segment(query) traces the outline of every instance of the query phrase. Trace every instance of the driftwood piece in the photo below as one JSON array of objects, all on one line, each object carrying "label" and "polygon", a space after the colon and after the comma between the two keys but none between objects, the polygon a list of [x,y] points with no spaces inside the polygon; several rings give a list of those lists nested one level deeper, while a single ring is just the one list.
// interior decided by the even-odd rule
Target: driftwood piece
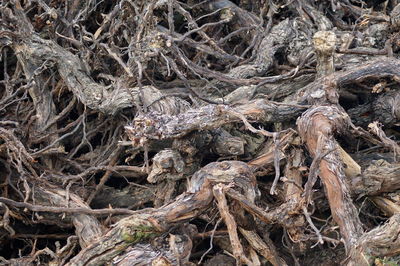
[{"label": "driftwood piece", "polygon": [[400,214],[396,214],[391,217],[387,223],[372,230],[366,233],[361,237],[357,246],[358,250],[367,255],[363,257],[370,263],[373,263],[373,258],[379,256],[392,256],[398,254],[400,245],[398,236],[400,227]]},{"label": "driftwood piece", "polygon": [[[40,63],[49,60],[54,61],[58,68],[59,73],[68,87],[77,97],[80,101],[89,107],[108,114],[115,114],[120,110],[127,107],[133,107],[135,103],[146,106],[151,104],[151,109],[173,114],[185,109],[185,103],[179,99],[173,100],[170,98],[160,100],[162,95],[158,90],[153,87],[144,87],[144,95],[148,90],[148,96],[143,97],[140,101],[140,88],[129,88],[125,85],[121,84],[115,84],[116,88],[110,91],[107,87],[94,82],[87,74],[85,70],[81,67],[82,63],[77,56],[70,53],[51,41],[42,39],[33,33],[30,40],[24,39],[15,49],[16,53],[28,54],[31,56],[24,60],[31,61]],[[152,102],[159,100],[157,103]]]},{"label": "driftwood piece", "polygon": [[[302,114],[297,123],[300,135],[307,145],[308,149],[314,158],[314,162],[318,165],[319,171],[319,175],[324,184],[329,202],[333,218],[339,226],[346,248],[347,254],[350,254],[349,265],[366,265],[367,263],[361,254],[355,251],[355,246],[363,231],[361,222],[358,216],[358,213],[350,197],[350,191],[346,182],[343,168],[343,164],[338,149],[338,145],[334,138],[334,134],[343,132],[348,125],[349,121],[348,115],[343,112],[337,107],[329,104],[338,104],[338,95],[334,86],[325,83],[325,87],[320,96],[317,91],[311,94],[312,102],[316,102],[320,106],[313,107]],[[323,40],[315,43],[316,50],[320,52],[320,64],[326,64],[320,66],[320,74],[324,76],[330,72],[334,71],[332,57],[333,49],[321,49],[320,47],[325,48],[325,44],[330,44],[333,33],[322,35]],[[306,199],[308,201],[310,190],[315,181],[313,176],[311,175],[306,186]]]},{"label": "driftwood piece", "polygon": [[258,169],[267,169],[273,165],[274,161],[274,157],[277,152],[279,152],[279,158],[284,160],[285,156],[285,152],[291,143],[295,142],[295,134],[292,130],[279,136],[280,150],[277,151],[273,145],[269,142],[265,144],[265,145],[254,158],[248,163],[252,168],[255,172]]},{"label": "driftwood piece", "polygon": [[232,136],[230,133],[223,129],[220,129],[215,132],[214,133],[214,141],[212,142],[212,146],[211,150],[220,156],[224,157],[225,156],[234,156],[243,155],[244,153],[245,142],[239,137]]},{"label": "driftwood piece", "polygon": [[156,140],[181,137],[193,131],[198,130],[214,129],[228,123],[238,122],[242,121],[241,114],[248,119],[260,122],[277,122],[284,121],[295,118],[301,111],[304,107],[296,105],[284,104],[282,105],[262,99],[250,102],[245,105],[240,105],[232,108],[227,106],[219,105],[208,105],[195,109],[189,110],[176,116],[171,116],[158,113],[148,113],[145,115],[139,116],[133,121],[132,125],[124,127],[128,134],[133,141],[138,144],[147,139],[152,139]]},{"label": "driftwood piece", "polygon": [[147,178],[148,182],[153,183],[158,182],[162,180],[178,180],[183,178],[185,163],[182,158],[180,154],[176,151],[170,150],[169,148],[158,153],[154,156],[153,161],[152,169]]},{"label": "driftwood piece", "polygon": [[398,75],[400,68],[400,62],[398,59],[390,58],[382,58],[377,60],[373,60],[362,65],[356,68],[336,72],[322,78],[320,78],[309,84],[290,97],[288,97],[288,101],[293,101],[293,99],[299,99],[299,102],[307,101],[305,100],[312,98],[311,94],[315,93],[320,90],[323,91],[324,79],[328,80],[337,86],[342,87],[347,84],[361,79],[390,77],[396,79]]},{"label": "driftwood piece", "polygon": [[192,246],[192,242],[190,234],[174,234],[170,233],[168,237],[161,236],[153,240],[153,244],[138,244],[133,247],[128,247],[125,253],[118,256],[113,259],[113,265],[123,266],[152,264],[153,265],[176,265],[188,263],[189,257],[191,253]]},{"label": "driftwood piece", "polygon": [[[285,202],[290,203],[287,205],[291,205],[290,214],[297,215],[301,213],[301,209],[304,208],[306,202],[305,201],[303,195],[302,182],[303,184],[302,171],[302,166],[304,169],[304,155],[300,149],[295,148],[290,151],[285,168],[284,173],[284,184]],[[294,241],[294,245],[298,244],[300,250],[304,250],[306,246],[299,241],[304,235],[304,223],[302,226],[300,223],[293,227],[287,228],[287,232]]]},{"label": "driftwood piece", "polygon": [[376,195],[380,194],[384,192],[394,192],[400,188],[400,184],[398,178],[400,169],[400,165],[397,163],[390,163],[382,159],[371,161],[367,167],[362,171],[362,174],[356,177],[351,180],[351,188],[354,193],[358,195]]},{"label": "driftwood piece", "polygon": [[231,77],[240,79],[252,77],[261,75],[267,71],[271,68],[274,62],[275,58],[275,54],[286,46],[291,38],[293,38],[294,31],[293,30],[293,21],[286,19],[278,24],[272,28],[270,33],[261,40],[259,50],[260,51],[257,56],[252,65],[244,64],[240,66],[236,67],[229,71],[228,75]]},{"label": "driftwood piece", "polygon": [[378,137],[383,145],[384,146],[389,148],[393,151],[394,155],[393,157],[396,159],[397,158],[400,151],[400,146],[394,141],[386,136],[385,132],[383,131],[381,127],[383,126],[378,123],[379,122],[376,122],[369,124],[368,128],[370,132],[371,132]]},{"label": "driftwood piece", "polygon": [[352,179],[361,174],[361,167],[345,150],[340,146],[338,147],[340,155],[344,165],[344,171],[347,178]]},{"label": "driftwood piece", "polygon": [[[345,176],[342,161],[337,149],[338,145],[333,137],[336,132],[342,131],[345,127],[348,116],[335,107],[327,106],[319,106],[305,112],[298,121],[299,133],[305,141],[309,150],[314,157],[321,156],[321,153],[329,151],[321,160],[319,164],[319,175],[324,183],[333,217],[339,226],[348,252],[351,252],[362,233],[362,226],[358,217],[358,213],[351,199],[349,189],[345,180]],[[353,262],[357,261],[362,264],[360,255],[354,254],[358,257],[352,258]]]},{"label": "driftwood piece", "polygon": [[241,207],[259,219],[263,222],[269,224],[278,224],[284,227],[291,228],[299,226],[304,225],[304,216],[292,215],[293,210],[297,207],[297,204],[285,203],[276,208],[266,211],[260,207],[252,203],[244,196],[232,190],[228,190],[227,195],[239,203]]},{"label": "driftwood piece", "polygon": [[243,247],[240,242],[238,234],[238,227],[233,215],[229,211],[226,198],[223,190],[227,188],[222,185],[223,184],[218,184],[213,187],[213,193],[218,205],[219,210],[222,218],[227,226],[228,232],[232,247],[234,257],[235,257],[237,262],[246,264],[247,265],[255,265],[244,253]]},{"label": "driftwood piece", "polygon": [[379,196],[373,196],[375,197],[371,197],[372,202],[379,207],[379,208],[385,215],[390,217],[396,214],[399,214],[400,212],[400,206],[393,201],[387,198]]},{"label": "driftwood piece", "polygon": [[325,76],[334,73],[333,54],[335,50],[336,40],[336,36],[333,32],[329,31],[320,31],[313,35],[315,36],[313,38],[314,45],[317,55],[317,68],[316,66],[317,74],[317,78]]},{"label": "driftwood piece", "polygon": [[[79,238],[79,242],[82,248],[85,248],[98,238],[103,234],[103,229],[98,220],[94,217],[90,215],[82,213],[71,214],[71,219],[73,224],[75,228],[76,234]],[[85,202],[76,195],[72,193],[68,193],[64,191],[58,189],[52,191],[47,189],[39,189],[41,188],[35,190],[34,199],[35,202],[44,206],[50,203],[54,206],[64,206],[74,208],[85,208],[90,209]],[[67,196],[69,200],[66,201]]]},{"label": "driftwood piece", "polygon": [[[151,105],[151,109],[173,114],[185,110],[188,104],[178,98],[173,98],[160,99],[162,95],[158,90],[151,86],[145,87],[144,91],[148,91],[148,95],[144,96],[145,92],[141,91],[140,87],[132,88],[125,84],[116,82],[112,91],[107,86],[97,83],[88,75],[88,71],[78,56],[73,54],[57,44],[54,41],[42,39],[38,34],[34,33],[32,28],[27,28],[24,35],[10,34],[15,40],[13,48],[18,55],[22,65],[41,65],[47,62],[51,62],[56,65],[59,73],[67,86],[76,96],[80,101],[89,107],[108,114],[114,114],[123,108],[143,105],[147,106]],[[19,22],[15,25],[19,27],[25,27],[30,24],[24,13],[21,10],[21,5],[15,4],[15,14],[10,19]],[[30,78],[33,74],[32,69],[25,68],[26,75]],[[44,115],[49,112],[43,112]]]},{"label": "driftwood piece", "polygon": [[[135,184],[131,184],[133,185],[129,185],[123,189],[117,189],[107,186],[103,187],[103,188],[96,196],[92,202],[91,206],[95,209],[107,208],[107,207],[111,206],[114,208],[123,208],[136,209],[144,205],[148,204],[154,200],[153,186],[148,185],[145,187],[139,187]],[[112,195],[112,197],[109,196]]]},{"label": "driftwood piece", "polygon": [[[366,127],[372,122],[377,121],[381,123],[386,126],[392,126],[396,124],[400,116],[399,104],[400,98],[399,91],[395,90],[389,90],[391,91],[381,93],[376,99],[369,103],[352,108],[348,112],[352,119],[356,125]],[[371,114],[367,116],[365,114]]]},{"label": "driftwood piece", "polygon": [[253,231],[248,231],[242,228],[238,228],[242,235],[243,234],[247,241],[249,241],[252,247],[266,259],[273,265],[276,266],[281,265],[283,266],[288,264],[280,257],[272,243],[271,242],[273,241],[269,240],[267,244],[262,240],[258,234]]},{"label": "driftwood piece", "polygon": [[191,180],[187,192],[178,197],[173,203],[164,206],[158,209],[146,209],[139,211],[135,214],[120,221],[107,233],[91,245],[84,249],[76,256],[71,261],[68,265],[96,265],[110,261],[116,256],[130,246],[161,234],[166,231],[175,223],[186,221],[200,214],[206,210],[213,199],[212,186],[219,183],[223,183],[227,184],[231,183],[245,193],[246,197],[255,198],[255,179],[251,172],[250,168],[243,162],[229,161],[218,163],[212,163],[195,173]]}]

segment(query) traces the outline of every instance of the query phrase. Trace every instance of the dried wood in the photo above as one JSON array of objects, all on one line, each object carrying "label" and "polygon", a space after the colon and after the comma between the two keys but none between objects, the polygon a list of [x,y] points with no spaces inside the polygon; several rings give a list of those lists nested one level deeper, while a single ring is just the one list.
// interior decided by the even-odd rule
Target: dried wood
[{"label": "dried wood", "polygon": [[398,1],[346,0],[317,1],[177,0],[56,1],[50,0],[23,1],[11,0],[0,3],[0,264],[15,265],[265,265],[322,265],[328,262],[339,265],[398,265],[400,260],[399,223],[400,190],[398,157],[399,153],[400,7]]}]

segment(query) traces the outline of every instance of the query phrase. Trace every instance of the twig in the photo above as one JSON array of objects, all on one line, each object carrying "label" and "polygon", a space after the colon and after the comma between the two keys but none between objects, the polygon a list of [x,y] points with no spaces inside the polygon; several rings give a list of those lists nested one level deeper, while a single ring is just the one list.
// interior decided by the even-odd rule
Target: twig
[{"label": "twig", "polygon": [[242,262],[248,265],[253,265],[253,263],[244,255],[244,251],[239,239],[237,231],[237,225],[233,217],[230,213],[226,198],[224,194],[224,190],[228,188],[226,185],[218,184],[213,187],[213,193],[218,203],[218,208],[223,219],[228,229],[229,236],[231,243],[233,251],[234,256],[240,264]]},{"label": "twig", "polygon": [[90,204],[97,194],[103,187],[111,175],[113,171],[111,170],[113,166],[117,163],[120,153],[122,150],[120,146],[115,152],[110,161],[108,165],[108,168],[105,173],[100,180],[95,189],[90,195],[86,201],[86,202],[89,206]]},{"label": "twig", "polygon": [[210,246],[208,250],[204,252],[200,259],[198,263],[198,265],[201,265],[201,263],[206,255],[213,249],[213,241],[216,230],[220,223],[223,219],[221,217],[216,223],[211,233],[210,240]]},{"label": "twig", "polygon": [[239,229],[242,235],[243,235],[253,248],[255,250],[273,265],[276,266],[285,266],[288,264],[281,258],[280,258],[271,240],[267,238],[267,243],[265,243],[261,237],[254,231],[249,231],[239,227]]},{"label": "twig", "polygon": [[280,160],[280,140],[279,133],[275,132],[274,134],[273,132],[274,151],[274,159],[275,177],[273,183],[270,190],[270,194],[273,195],[277,194],[275,190],[276,188],[276,186],[280,177],[280,164],[279,166]]},{"label": "twig", "polygon": [[[324,242],[322,236],[320,232],[313,223],[311,219],[310,214],[308,212],[306,207],[304,206],[302,207],[303,213],[307,221],[316,234],[318,238],[318,242],[319,244],[323,244]],[[316,245],[312,246],[313,247]]]},{"label": "twig", "polygon": [[246,117],[242,114],[232,109],[227,109],[227,113],[237,117],[242,121],[246,128],[247,129],[253,133],[259,134],[268,137],[273,137],[275,133],[272,133],[267,131],[263,129],[255,129],[248,121]]},{"label": "twig", "polygon": [[67,213],[76,214],[74,213],[79,213],[93,215],[99,215],[122,214],[133,214],[136,212],[126,209],[119,208],[113,209],[100,209],[78,208],[55,207],[39,205],[34,205],[29,203],[19,202],[6,198],[0,196],[0,202],[14,207],[21,208],[26,208],[32,211],[41,212]]},{"label": "twig", "polygon": [[310,204],[312,192],[312,189],[318,177],[320,164],[321,162],[327,155],[336,150],[336,147],[330,150],[323,152],[323,150],[325,143],[325,139],[324,137],[321,133],[318,138],[317,144],[316,147],[315,156],[311,164],[308,177],[307,183],[305,184],[304,193],[307,206]]}]

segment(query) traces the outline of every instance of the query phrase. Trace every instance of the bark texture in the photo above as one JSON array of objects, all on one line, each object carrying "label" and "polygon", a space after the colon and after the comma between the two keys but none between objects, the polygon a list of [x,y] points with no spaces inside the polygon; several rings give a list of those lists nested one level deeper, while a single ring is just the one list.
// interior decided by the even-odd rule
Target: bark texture
[{"label": "bark texture", "polygon": [[0,264],[11,265],[363,265],[396,265],[400,263],[399,219],[400,207],[399,125],[400,113],[400,5],[398,0],[379,1],[375,0],[270,1],[228,0],[195,1],[191,0],[114,0],[110,1],[44,0],[25,1],[12,0],[0,2]]}]

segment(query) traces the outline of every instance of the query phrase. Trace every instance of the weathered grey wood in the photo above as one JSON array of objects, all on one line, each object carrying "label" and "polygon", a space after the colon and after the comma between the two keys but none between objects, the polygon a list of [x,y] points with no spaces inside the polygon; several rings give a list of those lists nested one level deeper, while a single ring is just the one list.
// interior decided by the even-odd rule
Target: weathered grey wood
[{"label": "weathered grey wood", "polygon": [[99,265],[110,261],[116,256],[124,251],[130,246],[157,236],[166,231],[173,225],[177,223],[186,221],[199,215],[207,209],[213,200],[212,186],[219,183],[232,184],[247,197],[254,200],[256,191],[255,192],[256,180],[247,164],[237,161],[227,161],[218,163],[212,163],[206,166],[194,174],[188,187],[187,192],[177,197],[175,201],[158,209],[144,209],[126,218],[119,221],[111,230],[89,246],[84,249],[70,261],[67,265],[73,266],[86,265]]}]

